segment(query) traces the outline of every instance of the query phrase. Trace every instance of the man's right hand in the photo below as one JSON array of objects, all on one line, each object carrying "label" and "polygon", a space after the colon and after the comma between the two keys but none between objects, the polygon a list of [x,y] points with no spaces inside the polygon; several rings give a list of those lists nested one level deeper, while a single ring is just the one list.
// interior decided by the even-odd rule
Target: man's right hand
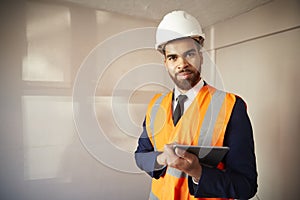
[{"label": "man's right hand", "polygon": [[175,161],[181,157],[177,156],[175,152],[173,146],[175,145],[173,144],[166,144],[164,147],[164,151],[160,154],[157,157],[157,163],[160,165],[164,166],[168,165],[170,166],[175,162],[177,162]]},{"label": "man's right hand", "polygon": [[157,157],[157,163],[162,166],[169,166],[180,170],[184,172],[190,176],[197,182],[198,182],[202,174],[202,168],[201,164],[200,164],[197,156],[184,150],[176,149],[176,152],[174,149],[174,144],[168,144],[164,146],[164,151],[160,154]]}]

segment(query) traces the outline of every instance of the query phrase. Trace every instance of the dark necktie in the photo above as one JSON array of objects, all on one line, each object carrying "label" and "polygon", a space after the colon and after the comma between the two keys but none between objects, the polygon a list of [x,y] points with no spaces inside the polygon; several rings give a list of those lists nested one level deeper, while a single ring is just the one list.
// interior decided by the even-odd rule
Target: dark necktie
[{"label": "dark necktie", "polygon": [[187,96],[185,95],[179,95],[177,98],[178,102],[174,112],[173,115],[173,122],[175,126],[181,117],[184,111],[184,103],[187,98]]}]

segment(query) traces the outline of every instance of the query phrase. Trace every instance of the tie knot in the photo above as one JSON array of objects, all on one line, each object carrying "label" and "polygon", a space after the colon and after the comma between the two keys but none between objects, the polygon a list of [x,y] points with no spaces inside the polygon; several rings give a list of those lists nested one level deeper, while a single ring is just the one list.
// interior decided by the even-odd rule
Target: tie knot
[{"label": "tie knot", "polygon": [[180,104],[184,102],[187,98],[187,96],[185,95],[179,95],[177,98],[178,103],[180,103]]}]

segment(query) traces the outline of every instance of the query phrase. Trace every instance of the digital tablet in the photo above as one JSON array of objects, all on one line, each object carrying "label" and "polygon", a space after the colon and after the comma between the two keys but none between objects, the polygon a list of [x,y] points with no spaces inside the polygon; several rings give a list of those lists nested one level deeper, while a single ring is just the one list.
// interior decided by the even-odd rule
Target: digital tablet
[{"label": "digital tablet", "polygon": [[175,144],[173,149],[177,148],[185,150],[198,156],[199,160],[200,163],[211,167],[217,167],[217,166],[222,160],[226,154],[229,150],[229,147],[211,146],[195,146],[183,145]]}]

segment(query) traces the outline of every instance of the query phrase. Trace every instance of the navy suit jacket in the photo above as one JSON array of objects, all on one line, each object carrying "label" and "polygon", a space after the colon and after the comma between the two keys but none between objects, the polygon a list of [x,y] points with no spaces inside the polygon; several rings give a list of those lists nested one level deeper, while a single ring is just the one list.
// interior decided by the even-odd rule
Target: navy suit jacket
[{"label": "navy suit jacket", "polygon": [[[247,112],[245,102],[240,97],[236,96],[236,101],[228,124],[226,129],[223,146],[227,146],[231,148],[222,161],[225,165],[225,170],[221,170],[216,168],[211,168],[202,166],[202,174],[198,184],[194,184],[191,177],[188,177],[189,187],[189,192],[196,197],[201,198],[208,197],[247,199],[253,197],[257,191],[257,179],[256,160],[254,150],[254,144],[252,127]],[[138,141],[138,146],[135,152],[135,157],[137,165],[139,168],[145,171],[152,177],[156,179],[160,178],[165,172],[167,167],[156,171],[157,162],[156,164],[156,158],[159,153],[155,151],[148,137],[144,120],[143,127],[143,131]]]}]

